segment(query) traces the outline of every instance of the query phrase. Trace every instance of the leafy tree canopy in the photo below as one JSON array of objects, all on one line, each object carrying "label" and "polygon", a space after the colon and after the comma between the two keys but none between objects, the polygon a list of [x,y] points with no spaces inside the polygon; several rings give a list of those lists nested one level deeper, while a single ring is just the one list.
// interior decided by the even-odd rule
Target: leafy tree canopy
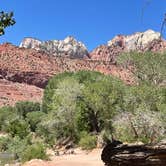
[{"label": "leafy tree canopy", "polygon": [[76,73],[64,73],[56,76],[51,79],[48,84],[44,92],[43,105],[44,103],[44,111],[48,114],[43,123],[43,128],[47,127],[49,131],[57,137],[55,138],[70,136],[71,138],[78,136],[76,135],[82,131],[93,132],[99,132],[105,128],[111,128],[111,118],[117,110],[120,110],[122,105],[122,96],[124,89],[125,85],[119,80],[110,76],[106,76],[100,73],[96,72],[85,71],[81,71]]},{"label": "leafy tree canopy", "polygon": [[166,68],[165,63],[166,65],[166,53],[160,54],[162,53],[156,53],[148,52],[142,53],[134,52],[130,52],[132,53],[127,53],[120,56],[119,55],[118,62],[118,63],[122,65],[124,67],[129,69],[134,75],[140,84],[141,83],[151,84],[159,86],[164,86],[166,81],[166,73],[165,75]]},{"label": "leafy tree canopy", "polygon": [[13,25],[16,23],[14,18],[12,17],[14,16],[13,12],[5,13],[7,12],[1,11],[0,14],[0,35],[3,35],[5,32],[5,28]]}]

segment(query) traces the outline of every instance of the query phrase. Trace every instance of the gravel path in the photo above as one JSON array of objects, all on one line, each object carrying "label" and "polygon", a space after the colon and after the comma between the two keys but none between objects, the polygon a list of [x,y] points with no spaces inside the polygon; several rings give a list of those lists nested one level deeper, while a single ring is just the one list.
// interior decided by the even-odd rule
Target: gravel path
[{"label": "gravel path", "polygon": [[84,152],[86,151],[82,151],[76,152],[76,154],[69,155],[53,156],[51,159],[51,161],[47,162],[37,160],[33,160],[25,164],[24,166],[104,166],[103,162],[101,160],[101,149],[96,149],[89,153]]}]

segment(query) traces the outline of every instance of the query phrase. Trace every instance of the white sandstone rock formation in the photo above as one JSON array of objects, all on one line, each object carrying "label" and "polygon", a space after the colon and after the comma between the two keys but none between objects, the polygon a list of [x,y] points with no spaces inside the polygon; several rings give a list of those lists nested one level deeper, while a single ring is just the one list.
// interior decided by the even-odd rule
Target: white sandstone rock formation
[{"label": "white sandstone rock formation", "polygon": [[128,36],[120,35],[119,35],[114,38],[110,41],[108,41],[108,46],[117,45],[123,46],[125,49],[125,50],[129,51],[140,50],[144,49],[149,43],[155,40],[159,40],[160,38],[160,33],[158,32],[156,32],[152,30],[148,30],[144,32],[138,32],[132,35],[126,35]]},{"label": "white sandstone rock formation", "polygon": [[51,55],[57,56],[61,56],[75,58],[82,58],[88,55],[88,51],[84,44],[80,42],[79,42],[75,39],[73,37],[69,36],[63,40],[59,40],[41,41],[36,39],[30,38],[25,38],[20,45],[20,47],[28,48],[32,48],[38,50],[43,51]]},{"label": "white sandstone rock formation", "polygon": [[20,45],[20,47],[28,48],[37,49],[35,50],[40,50],[40,46],[42,42],[40,40],[33,38],[24,38]]}]

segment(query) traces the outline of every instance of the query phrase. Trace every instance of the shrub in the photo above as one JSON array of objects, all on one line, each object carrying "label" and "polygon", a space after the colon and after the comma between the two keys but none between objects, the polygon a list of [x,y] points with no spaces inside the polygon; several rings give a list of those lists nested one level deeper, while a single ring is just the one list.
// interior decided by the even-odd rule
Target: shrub
[{"label": "shrub", "polygon": [[51,146],[55,145],[56,137],[55,131],[50,129],[51,127],[49,124],[48,120],[47,122],[47,117],[43,117],[42,121],[39,123],[37,125],[35,133],[37,134],[37,136],[41,138],[44,142],[46,144],[50,146]]},{"label": "shrub", "polygon": [[27,147],[25,151],[23,152],[22,157],[22,161],[24,162],[28,161],[32,159],[38,159],[47,160],[49,159],[47,153],[46,155],[46,150],[43,144],[39,143],[34,143],[36,144],[33,144]]},{"label": "shrub", "polygon": [[[102,130],[99,136],[100,139],[101,137],[100,142],[100,144],[104,145],[104,144],[109,142],[112,141],[113,131],[113,129],[108,130],[110,129],[105,129],[103,130]],[[111,125],[111,127],[112,127],[112,126]]]},{"label": "shrub", "polygon": [[114,117],[113,122],[114,134],[115,138],[123,142],[133,142],[137,140],[137,138],[135,138],[135,136],[131,127],[131,123],[128,119],[128,113],[122,113]]},{"label": "shrub", "polygon": [[82,132],[81,134],[81,138],[80,139],[79,144],[82,148],[82,149],[86,150],[90,150],[96,147],[97,143],[97,139],[96,136],[91,135],[86,132]]},{"label": "shrub", "polygon": [[36,111],[40,111],[40,103],[36,103],[27,101],[20,101],[22,102],[17,102],[15,106],[16,109],[19,115],[24,117],[25,118],[27,113]]},{"label": "shrub", "polygon": [[4,137],[0,137],[0,152],[3,152],[7,150],[7,146],[9,142],[9,137],[3,136]]},{"label": "shrub", "polygon": [[6,132],[10,123],[11,122],[16,119],[18,118],[16,111],[14,107],[4,107],[0,108],[0,129],[1,131],[5,131]]},{"label": "shrub", "polygon": [[31,112],[27,113],[26,117],[26,121],[30,124],[30,127],[31,131],[35,132],[37,127],[37,124],[41,122],[42,120],[42,118],[45,114],[43,112],[39,111],[33,111],[35,112]]},{"label": "shrub", "polygon": [[23,139],[23,138],[27,136],[30,132],[29,124],[24,120],[21,120],[17,119],[15,120],[9,124],[8,129],[8,131],[12,137],[18,136]]},{"label": "shrub", "polygon": [[129,142],[136,141],[141,141],[145,143],[153,143],[157,142],[164,137],[165,133],[165,128],[163,123],[160,118],[161,114],[160,112],[140,111],[136,110],[134,114],[128,113],[123,113],[118,115],[114,118],[113,125],[115,132],[116,138],[117,138],[124,142],[125,141]]},{"label": "shrub", "polygon": [[7,149],[6,151],[10,153],[15,154],[18,159],[21,159],[22,155],[22,154],[25,150],[27,147],[29,143],[27,138],[21,139],[21,138],[17,136],[13,138],[9,138],[11,139],[9,140],[7,145]]}]

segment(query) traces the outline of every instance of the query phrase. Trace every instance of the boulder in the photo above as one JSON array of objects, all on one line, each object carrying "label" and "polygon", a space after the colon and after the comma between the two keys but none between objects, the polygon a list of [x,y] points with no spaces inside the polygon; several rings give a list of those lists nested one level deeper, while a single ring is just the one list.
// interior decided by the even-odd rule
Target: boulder
[{"label": "boulder", "polygon": [[166,143],[163,142],[159,144],[153,145],[144,145],[126,144],[122,144],[116,141],[117,142],[108,143],[103,150],[101,155],[101,159],[102,159],[106,166],[150,166],[165,166],[166,162]]}]

